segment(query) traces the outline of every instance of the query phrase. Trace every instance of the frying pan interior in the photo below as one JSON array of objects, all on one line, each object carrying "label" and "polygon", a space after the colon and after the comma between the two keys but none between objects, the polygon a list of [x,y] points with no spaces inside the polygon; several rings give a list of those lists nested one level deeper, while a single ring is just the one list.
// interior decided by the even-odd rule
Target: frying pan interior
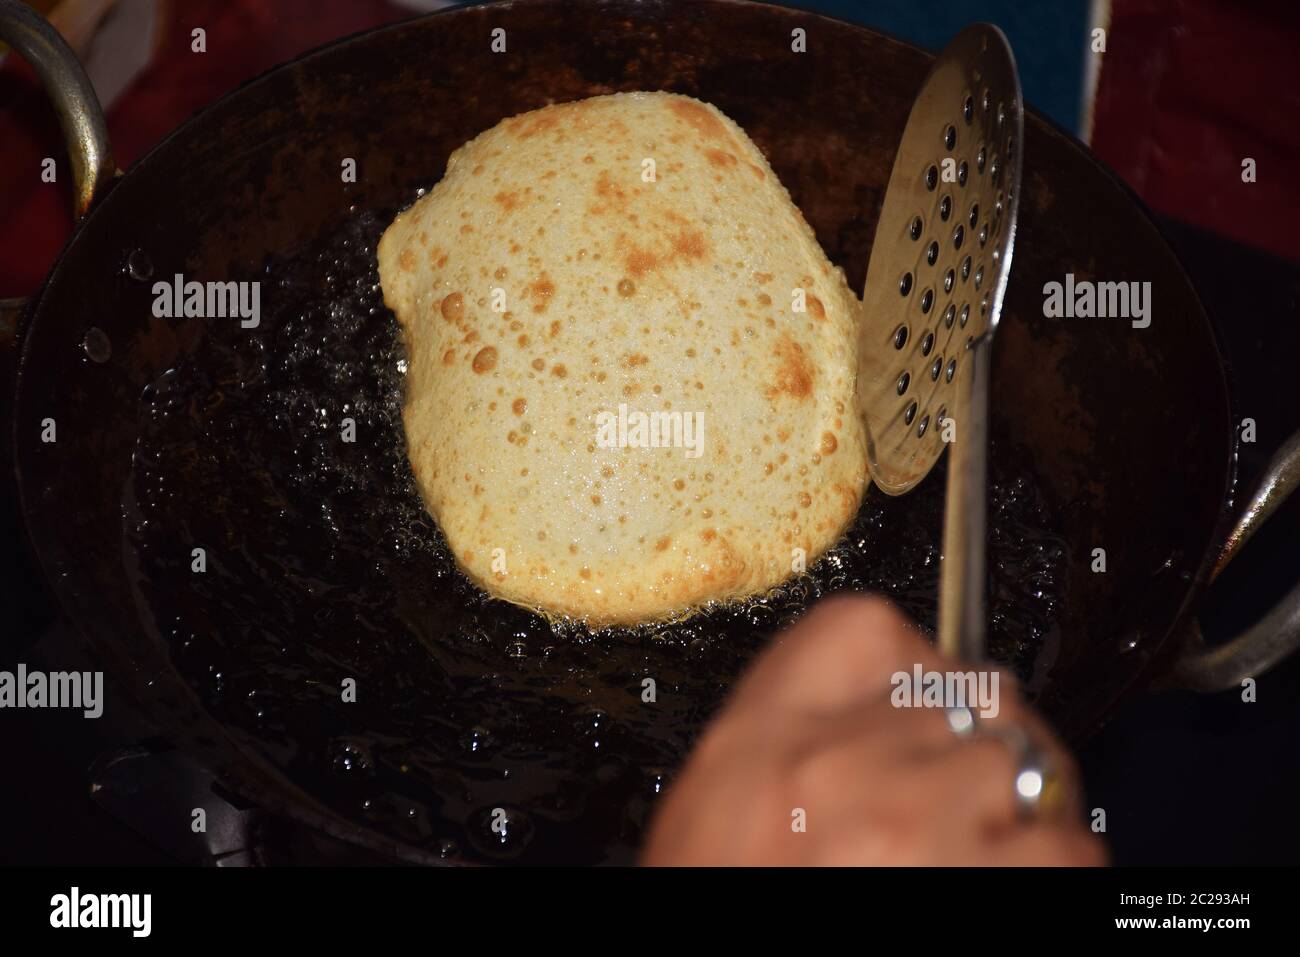
[{"label": "frying pan interior", "polygon": [[[738,670],[769,634],[819,594],[843,588],[885,590],[925,622],[932,617],[942,484],[935,475],[904,500],[869,499],[849,540],[824,564],[770,602],[713,612],[672,629],[590,636],[486,599],[460,579],[416,496],[400,443],[401,342],[376,288],[373,245],[392,214],[437,180],[452,149],[505,117],[546,104],[619,90],[670,89],[710,100],[741,124],[765,152],[830,255],[860,288],[896,141],[929,61],[923,52],[869,31],[799,11],[737,2],[544,2],[458,9],[347,40],[268,73],[186,124],[131,170],[96,207],[54,270],[25,330],[15,425],[20,480],[29,529],[50,580],[94,647],[160,718],[244,793],[330,829],[417,859],[629,860],[657,793]],[[1186,277],[1135,201],[1069,137],[1034,115],[1027,117],[1021,226],[994,367],[994,511],[992,632],[1002,656],[1026,674],[1048,714],[1068,737],[1085,735],[1141,676],[1186,608],[1220,517],[1229,475],[1231,427],[1222,370],[1209,326]],[[1041,288],[1066,276],[1153,283],[1154,320],[1141,331],[1120,320],[1045,320]],[[153,281],[260,280],[263,323],[153,317]],[[792,54],[787,38],[803,26],[819,55]],[[510,55],[493,55],[486,39],[496,26],[508,30]],[[92,327],[111,343],[111,355],[82,347]],[[1094,548],[1107,550],[1107,572],[1091,571]],[[356,421],[356,442],[340,441],[342,419]],[[342,182],[343,160],[356,160],[357,182]],[[44,420],[57,422],[57,442],[41,441]]]}]

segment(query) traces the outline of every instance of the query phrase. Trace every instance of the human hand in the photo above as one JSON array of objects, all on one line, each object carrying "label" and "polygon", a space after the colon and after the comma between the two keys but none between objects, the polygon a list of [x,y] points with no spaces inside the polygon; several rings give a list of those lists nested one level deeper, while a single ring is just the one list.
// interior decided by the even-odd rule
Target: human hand
[{"label": "human hand", "polygon": [[[969,667],[941,656],[894,607],[881,598],[835,597],[816,606],[757,660],[701,739],[655,817],[642,861],[653,865],[1104,865],[1105,847],[1083,824],[1074,762],[1039,717],[1029,710],[1007,674],[1000,674],[998,715],[979,721],[977,734],[956,735],[943,708],[900,708],[891,703],[891,676],[921,666],[924,671],[970,671]],[[1021,729],[1054,770],[1059,801],[1031,815],[1023,812],[1014,786],[1022,757],[1001,733]]]}]

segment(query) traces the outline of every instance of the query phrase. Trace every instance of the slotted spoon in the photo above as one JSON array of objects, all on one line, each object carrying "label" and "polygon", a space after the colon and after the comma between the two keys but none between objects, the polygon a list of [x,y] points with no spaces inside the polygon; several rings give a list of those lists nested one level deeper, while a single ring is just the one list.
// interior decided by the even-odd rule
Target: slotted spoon
[{"label": "slotted spoon", "polygon": [[892,496],[908,492],[931,471],[946,445],[950,446],[937,636],[941,650],[975,663],[985,657],[985,544],[990,348],[999,318],[1012,258],[1021,175],[1023,104],[1016,66],[1007,39],[996,26],[975,23],[958,34],[939,55],[912,106],[885,194],[867,273],[860,330],[857,396],[866,431],[870,474],[876,486]]}]

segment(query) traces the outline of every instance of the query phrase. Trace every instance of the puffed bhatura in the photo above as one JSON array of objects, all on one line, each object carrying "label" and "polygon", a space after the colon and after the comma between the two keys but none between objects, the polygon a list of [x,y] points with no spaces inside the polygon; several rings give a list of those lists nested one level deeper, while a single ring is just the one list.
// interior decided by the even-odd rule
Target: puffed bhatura
[{"label": "puffed bhatura", "polygon": [[505,120],[452,153],[443,180],[391,223],[377,249],[384,298],[401,325],[408,354],[404,422],[410,462],[422,496],[464,572],[487,592],[515,603],[598,626],[676,618],[700,607],[769,591],[836,542],[858,510],[867,479],[862,427],[854,413],[855,327],[859,304],[757,147],[737,125],[710,104],[675,94],[642,91],[554,105]]}]

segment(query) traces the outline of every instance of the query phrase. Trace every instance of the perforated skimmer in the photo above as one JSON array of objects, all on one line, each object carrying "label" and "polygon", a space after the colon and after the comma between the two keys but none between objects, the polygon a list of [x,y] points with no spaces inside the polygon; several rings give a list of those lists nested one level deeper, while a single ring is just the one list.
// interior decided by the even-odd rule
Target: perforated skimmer
[{"label": "perforated skimmer", "polygon": [[909,114],[884,199],[867,272],[860,329],[857,398],[867,433],[867,450],[872,481],[893,496],[909,491],[932,469],[946,445],[950,445],[938,626],[940,648],[974,662],[984,657],[985,538],[987,421],[991,341],[997,325],[1012,258],[1021,175],[1023,107],[1016,65],[1005,35],[991,24],[975,24],[960,32],[938,56]]}]

